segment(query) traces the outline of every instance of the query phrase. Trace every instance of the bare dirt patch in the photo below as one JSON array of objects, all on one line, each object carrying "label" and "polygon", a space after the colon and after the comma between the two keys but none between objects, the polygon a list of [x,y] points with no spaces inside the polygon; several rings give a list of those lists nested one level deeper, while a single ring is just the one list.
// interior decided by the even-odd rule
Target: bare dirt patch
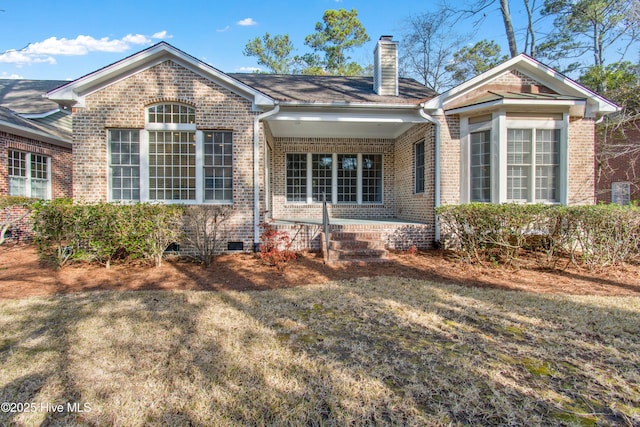
[{"label": "bare dirt patch", "polygon": [[169,259],[159,268],[143,265],[115,265],[109,268],[77,262],[58,270],[40,260],[34,247],[29,245],[7,245],[0,247],[0,298],[12,299],[97,290],[265,290],[323,283],[338,280],[384,276],[422,279],[457,284],[534,292],[582,295],[640,295],[640,265],[630,265],[594,272],[571,265],[561,270],[540,269],[533,260],[524,260],[525,267],[517,268],[469,265],[460,262],[443,251],[428,251],[412,255],[401,253],[391,254],[388,262],[324,264],[320,256],[312,253],[302,254],[282,271],[264,265],[252,254],[230,254],[217,257],[209,268],[179,259]]}]

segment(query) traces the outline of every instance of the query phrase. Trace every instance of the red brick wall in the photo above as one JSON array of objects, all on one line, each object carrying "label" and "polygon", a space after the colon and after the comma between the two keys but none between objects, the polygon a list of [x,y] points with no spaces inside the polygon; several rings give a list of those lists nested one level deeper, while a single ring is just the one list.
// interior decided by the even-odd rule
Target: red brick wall
[{"label": "red brick wall", "polygon": [[[612,183],[617,182],[630,182],[631,196],[631,200],[636,201],[640,200],[640,153],[633,155],[623,155],[609,159],[601,165],[598,165],[597,174],[597,201],[607,203],[611,202],[611,197]],[[625,145],[630,144],[640,146],[640,130],[633,125],[625,129],[624,136],[619,136],[619,143]]]},{"label": "red brick wall", "polygon": [[63,148],[59,146],[15,135],[0,131],[0,195],[8,195],[8,150],[12,149],[47,156],[51,158],[51,189],[53,198],[68,197],[72,197],[72,156],[71,149]]}]

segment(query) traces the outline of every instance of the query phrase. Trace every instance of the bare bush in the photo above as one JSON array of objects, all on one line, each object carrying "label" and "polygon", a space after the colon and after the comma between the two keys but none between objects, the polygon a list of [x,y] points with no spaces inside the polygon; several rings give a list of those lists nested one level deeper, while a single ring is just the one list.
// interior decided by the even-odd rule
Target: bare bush
[{"label": "bare bush", "polygon": [[186,228],[185,239],[191,246],[194,250],[194,257],[206,266],[210,265],[213,256],[220,253],[223,249],[224,223],[231,215],[233,210],[231,206],[223,205],[196,205],[194,206],[189,206],[186,210],[184,219]]}]

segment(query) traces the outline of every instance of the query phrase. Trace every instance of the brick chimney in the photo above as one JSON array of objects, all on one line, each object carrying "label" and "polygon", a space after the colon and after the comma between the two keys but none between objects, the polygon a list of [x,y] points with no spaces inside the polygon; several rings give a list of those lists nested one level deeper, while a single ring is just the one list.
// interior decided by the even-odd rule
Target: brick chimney
[{"label": "brick chimney", "polygon": [[381,36],[374,50],[374,91],[379,95],[394,96],[398,96],[398,42],[392,40],[394,36]]}]

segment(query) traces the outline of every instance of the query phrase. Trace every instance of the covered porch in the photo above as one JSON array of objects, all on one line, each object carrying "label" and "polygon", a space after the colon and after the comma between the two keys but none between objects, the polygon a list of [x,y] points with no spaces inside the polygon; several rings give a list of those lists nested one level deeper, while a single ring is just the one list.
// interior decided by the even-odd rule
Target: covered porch
[{"label": "covered porch", "polygon": [[[423,249],[433,247],[433,225],[428,223],[396,218],[363,219],[353,218],[329,218],[329,240],[335,242],[343,242],[334,245],[343,247],[348,246],[358,249],[391,250],[407,250],[413,247]],[[318,218],[292,218],[272,219],[270,223],[276,230],[288,232],[293,242],[293,250],[302,250],[321,251],[323,247],[323,228],[322,215]],[[343,241],[349,241],[348,245]]]}]

